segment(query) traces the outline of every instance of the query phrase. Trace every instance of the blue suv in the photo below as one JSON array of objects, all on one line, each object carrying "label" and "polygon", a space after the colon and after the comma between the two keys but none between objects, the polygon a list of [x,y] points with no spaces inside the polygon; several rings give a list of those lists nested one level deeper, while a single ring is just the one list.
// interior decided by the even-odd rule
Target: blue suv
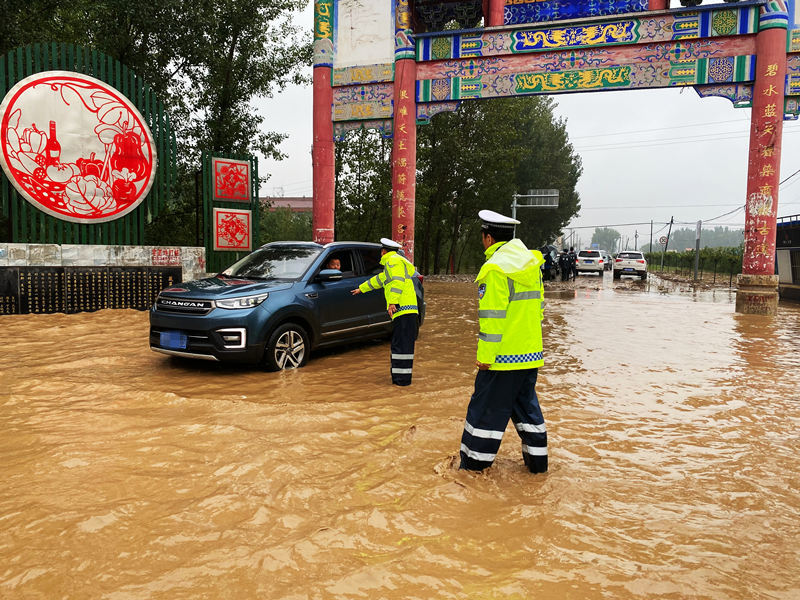
[{"label": "blue suv", "polygon": [[[312,349],[363,339],[390,336],[392,326],[381,290],[353,296],[350,292],[365,280],[382,271],[380,244],[336,242],[324,246],[308,242],[277,242],[265,245],[214,277],[182,283],[161,292],[150,312],[150,346],[152,350],[170,355],[204,360],[261,363],[269,370],[303,367]],[[422,324],[425,312],[424,293],[421,274],[415,273],[414,280]]]}]

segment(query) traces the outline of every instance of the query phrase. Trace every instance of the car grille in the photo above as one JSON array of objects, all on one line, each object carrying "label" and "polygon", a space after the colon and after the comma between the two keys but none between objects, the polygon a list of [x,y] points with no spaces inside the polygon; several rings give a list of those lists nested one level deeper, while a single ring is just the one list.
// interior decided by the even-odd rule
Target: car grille
[{"label": "car grille", "polygon": [[199,315],[205,315],[211,312],[215,306],[214,302],[210,300],[201,300],[178,298],[158,296],[156,300],[155,307],[156,311],[176,314]]}]

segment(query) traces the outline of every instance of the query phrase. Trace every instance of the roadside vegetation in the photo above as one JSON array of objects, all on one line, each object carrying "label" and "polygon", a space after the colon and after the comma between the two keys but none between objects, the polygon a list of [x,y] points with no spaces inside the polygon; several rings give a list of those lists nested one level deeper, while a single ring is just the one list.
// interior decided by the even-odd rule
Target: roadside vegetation
[{"label": "roadside vegetation", "polygon": [[[717,284],[723,283],[732,286],[735,282],[735,276],[742,272],[742,264],[743,246],[731,247],[701,248],[699,256],[698,276],[702,281]],[[662,273],[667,276],[674,275],[683,278],[694,279],[695,251],[678,252],[670,251],[663,254],[663,267],[662,265],[662,252],[645,253],[649,271],[655,273]]]}]

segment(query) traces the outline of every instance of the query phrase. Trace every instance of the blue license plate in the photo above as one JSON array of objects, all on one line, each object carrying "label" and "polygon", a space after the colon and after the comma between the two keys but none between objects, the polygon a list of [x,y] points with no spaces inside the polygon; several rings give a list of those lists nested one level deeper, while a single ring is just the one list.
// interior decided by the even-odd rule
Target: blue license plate
[{"label": "blue license plate", "polygon": [[593,264],[593,261],[591,260],[584,260],[584,263],[589,264]]},{"label": "blue license plate", "polygon": [[632,268],[625,268],[622,270],[627,271],[634,271],[634,269]]},{"label": "blue license plate", "polygon": [[182,350],[186,349],[187,345],[187,338],[186,334],[179,331],[165,331],[160,333],[160,345],[165,348],[169,349]]}]

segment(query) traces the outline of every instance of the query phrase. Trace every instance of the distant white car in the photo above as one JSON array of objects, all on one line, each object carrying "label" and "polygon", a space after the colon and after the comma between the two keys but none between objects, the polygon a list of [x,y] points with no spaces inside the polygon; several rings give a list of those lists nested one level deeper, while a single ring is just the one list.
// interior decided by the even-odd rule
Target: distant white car
[{"label": "distant white car", "polygon": [[578,273],[585,272],[596,272],[602,279],[604,270],[604,259],[600,250],[582,250],[577,254],[576,268]]},{"label": "distant white car", "polygon": [[647,263],[642,252],[634,251],[624,251],[617,254],[613,267],[613,278],[618,279],[623,275],[629,275],[638,276],[644,281],[647,277]]}]

